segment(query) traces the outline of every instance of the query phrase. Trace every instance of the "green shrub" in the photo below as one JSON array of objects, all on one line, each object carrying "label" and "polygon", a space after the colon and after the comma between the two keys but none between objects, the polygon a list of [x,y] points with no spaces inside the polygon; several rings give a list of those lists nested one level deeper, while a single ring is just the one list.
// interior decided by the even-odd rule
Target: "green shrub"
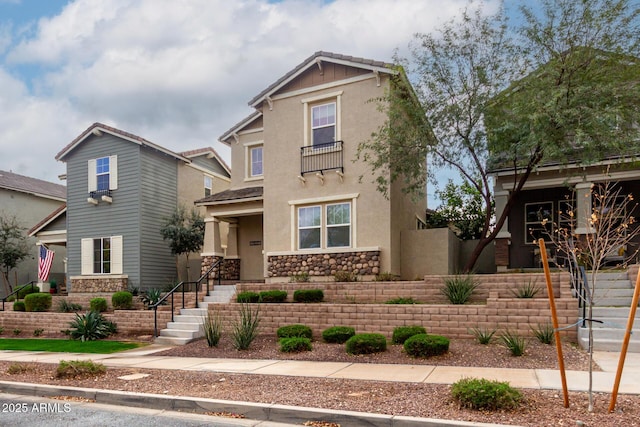
[{"label": "green shrub", "polygon": [[469,330],[469,331],[480,344],[484,345],[488,345],[491,341],[496,331],[495,329],[491,330],[476,328]]},{"label": "green shrub", "polygon": [[351,272],[340,270],[342,271],[336,271],[335,275],[334,273],[334,278],[336,282],[356,282],[358,281],[358,277],[356,273],[355,272]]},{"label": "green shrub", "polygon": [[[82,306],[79,304],[70,302],[65,299],[63,299],[59,301],[57,309],[58,312],[67,313],[75,312],[80,311],[82,310]],[[106,300],[105,303],[106,305]]]},{"label": "green shrub", "polygon": [[324,298],[324,294],[323,290],[319,289],[302,289],[294,291],[293,300],[300,303],[311,303],[322,302]]},{"label": "green shrub", "polygon": [[425,328],[421,326],[401,326],[394,328],[392,336],[392,344],[403,344],[409,338],[415,335],[422,334],[426,334]]},{"label": "green shrub", "polygon": [[20,311],[22,312],[26,311],[25,304],[23,301],[17,301],[13,303],[13,311]]},{"label": "green shrub", "polygon": [[416,300],[415,300],[411,297],[407,298],[399,297],[386,301],[385,304],[420,304],[420,302]]},{"label": "green shrub", "polygon": [[15,336],[19,336],[21,333],[22,332],[21,329],[15,328],[14,330],[13,328],[13,333]]},{"label": "green shrub", "polygon": [[211,311],[207,311],[207,316],[203,320],[203,326],[206,339],[209,347],[216,347],[218,344],[221,337],[222,331],[222,320],[220,315],[218,311],[214,311],[213,315]]},{"label": "green shrub", "polygon": [[259,297],[260,302],[265,303],[281,303],[286,301],[287,296],[287,292],[283,290],[270,290],[268,291],[264,291],[260,292]]},{"label": "green shrub", "polygon": [[70,324],[70,335],[72,339],[84,341],[97,340],[105,338],[109,336],[117,331],[116,325],[103,317],[101,313],[95,311],[91,311],[82,315],[76,313],[76,317]]},{"label": "green shrub", "polygon": [[545,325],[538,324],[536,328],[531,328],[534,335],[541,343],[546,344],[551,344],[554,340],[555,336],[555,332],[553,326],[549,323],[543,324]]},{"label": "green shrub", "polygon": [[17,299],[24,299],[26,295],[34,293],[38,293],[40,292],[39,287],[35,285],[28,284],[21,287],[20,287],[17,293]]},{"label": "green shrub", "polygon": [[355,335],[355,330],[353,327],[341,326],[335,326],[324,330],[322,333],[323,340],[328,343],[337,343],[341,344],[346,342],[350,338]]},{"label": "green shrub", "polygon": [[345,344],[346,352],[350,354],[371,354],[386,351],[387,342],[384,335],[375,333],[363,333],[361,334],[357,334],[348,339]]},{"label": "green shrub", "polygon": [[133,297],[131,293],[127,291],[121,291],[115,292],[112,296],[112,305],[114,309],[125,310],[131,309],[133,305]]},{"label": "green shrub", "polygon": [[508,382],[491,381],[486,379],[464,378],[453,384],[451,389],[453,397],[464,407],[479,410],[496,410],[513,409],[517,408],[522,399],[522,395],[518,390],[511,387]]},{"label": "green shrub", "polygon": [[301,337],[305,338],[312,339],[312,330],[307,326],[300,324],[294,324],[290,325],[283,326],[277,329],[277,338],[286,338]]},{"label": "green shrub", "polygon": [[239,303],[255,303],[259,302],[260,296],[258,293],[249,291],[239,293],[236,297],[236,301]]},{"label": "green shrub", "polygon": [[52,301],[52,297],[50,293],[39,293],[26,294],[24,301],[25,305],[25,310],[28,312],[43,312],[48,311],[51,307]]},{"label": "green shrub", "polygon": [[103,312],[107,311],[107,302],[105,298],[103,298],[97,297],[99,298],[94,298],[90,300],[90,310],[92,311],[99,312]]},{"label": "green shrub", "polygon": [[499,338],[503,346],[510,350],[511,354],[514,356],[520,356],[524,354],[526,343],[524,338],[515,333],[513,333],[508,330],[501,334]]},{"label": "green shrub", "polygon": [[256,306],[255,310],[247,303],[242,303],[240,306],[239,316],[236,320],[232,322],[232,335],[234,348],[238,350],[246,350],[257,336],[260,322],[259,306]]},{"label": "green shrub", "polygon": [[56,377],[59,378],[93,377],[102,375],[106,372],[106,368],[103,364],[94,362],[90,360],[81,360],[69,361],[61,360],[56,371]]},{"label": "green shrub", "polygon": [[451,304],[465,304],[470,298],[475,289],[479,286],[479,284],[472,275],[458,275],[445,279],[444,285],[441,289],[441,291],[447,298]]},{"label": "green shrub", "polygon": [[311,341],[309,338],[301,337],[290,337],[288,338],[281,338],[279,341],[280,347],[280,351],[283,352],[290,353],[294,352],[311,351],[312,347]]},{"label": "green shrub", "polygon": [[404,342],[404,349],[407,354],[414,357],[428,357],[440,355],[449,351],[449,340],[445,337],[437,335],[418,334],[410,337]]}]

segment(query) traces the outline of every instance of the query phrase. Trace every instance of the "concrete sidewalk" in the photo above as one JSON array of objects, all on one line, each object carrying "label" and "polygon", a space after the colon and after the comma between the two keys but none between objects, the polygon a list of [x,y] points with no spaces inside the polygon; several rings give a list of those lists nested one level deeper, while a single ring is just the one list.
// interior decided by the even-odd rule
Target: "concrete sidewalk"
[{"label": "concrete sidewalk", "polygon": [[[419,365],[376,364],[362,363],[240,359],[201,358],[158,356],[153,354],[171,347],[153,344],[147,347],[114,354],[95,354],[0,351],[0,361],[57,363],[61,360],[90,360],[98,361],[108,367],[161,369],[249,374],[295,376],[365,380],[444,384],[451,384],[464,377],[472,377],[509,382],[513,387],[536,389],[562,389],[559,370],[537,369],[512,369]],[[603,371],[593,373],[593,390],[600,392],[612,392],[619,357],[619,353],[605,352],[594,352],[594,358]],[[640,394],[640,353],[628,353],[620,384],[619,392],[626,394]],[[583,371],[566,371],[567,385],[570,391],[586,391],[588,387],[588,373]]]},{"label": "concrete sidewalk", "polygon": [[[0,360],[19,362],[36,362],[57,364],[61,360],[93,360],[112,367],[119,367],[254,374],[356,379],[361,380],[445,384],[450,384],[464,377],[478,377],[509,382],[513,387],[539,389],[561,389],[561,378],[558,370],[480,368],[419,365],[368,364],[356,363],[237,359],[198,358],[159,356],[153,354],[170,347],[153,344],[144,348],[108,355],[94,354],[0,351]],[[249,426],[279,427],[303,423],[308,420],[327,421],[353,427],[497,427],[502,425],[449,420],[399,416],[259,403],[227,401],[222,400],[95,389],[0,381],[0,395],[9,396],[75,396],[90,399],[94,405],[115,405],[119,407],[142,408],[149,411],[176,411],[197,414],[220,412],[243,414],[247,419],[238,420],[238,425]],[[620,353],[594,352],[594,358],[603,371],[594,373],[593,390],[611,393]],[[629,353],[626,359],[619,392],[629,394],[640,394],[640,353]],[[568,389],[576,391],[587,391],[588,372],[567,371]]]}]

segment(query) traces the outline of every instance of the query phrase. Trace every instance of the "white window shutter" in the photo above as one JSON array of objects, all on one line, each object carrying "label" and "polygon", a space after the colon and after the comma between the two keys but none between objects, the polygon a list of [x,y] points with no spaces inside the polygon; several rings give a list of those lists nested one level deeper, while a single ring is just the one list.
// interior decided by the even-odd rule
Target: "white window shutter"
[{"label": "white window shutter", "polygon": [[116,190],[117,188],[118,181],[117,166],[117,155],[112,155],[114,156],[110,156],[109,160],[110,176],[109,189],[112,190]]},{"label": "white window shutter", "polygon": [[88,160],[88,192],[92,192],[97,190],[97,177],[96,172],[97,174],[96,165],[96,159],[92,159]]},{"label": "white window shutter", "polygon": [[111,274],[123,274],[123,236],[111,236]]},{"label": "white window shutter", "polygon": [[81,239],[81,275],[88,275],[93,274],[93,239],[89,238]]}]

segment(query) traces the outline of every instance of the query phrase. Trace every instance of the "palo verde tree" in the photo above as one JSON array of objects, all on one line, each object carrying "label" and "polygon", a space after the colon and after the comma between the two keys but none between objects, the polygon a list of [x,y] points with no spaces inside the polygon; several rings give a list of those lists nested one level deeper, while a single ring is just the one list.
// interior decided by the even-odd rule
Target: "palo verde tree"
[{"label": "palo verde tree", "polygon": [[[524,1],[519,9],[521,16],[519,27],[509,28],[504,8],[492,15],[484,14],[481,4],[475,11],[464,10],[460,19],[445,23],[437,34],[418,34],[411,46],[412,59],[403,61],[413,79],[418,97],[431,125],[436,142],[432,146],[416,140],[434,159],[431,174],[439,167],[446,166],[458,170],[467,182],[481,192],[486,211],[482,237],[464,267],[467,272],[472,269],[482,251],[497,235],[530,175],[538,166],[550,161],[589,163],[623,147],[639,153],[637,131],[629,124],[640,123],[638,68],[640,6],[629,0],[542,0],[535,11]],[[490,180],[492,169],[512,169],[514,178],[504,210],[495,220],[495,227],[491,227],[492,199]],[[395,132],[394,126],[385,126],[359,146],[375,175],[385,172],[380,164],[390,167],[379,147],[386,137],[389,145],[396,140],[387,136]],[[412,153],[401,160],[394,160],[406,170],[418,171],[425,159]],[[387,99],[388,109],[393,109],[393,99]]]},{"label": "palo verde tree", "polygon": [[189,257],[191,253],[200,251],[204,243],[205,223],[203,218],[195,207],[189,210],[183,205],[179,205],[172,214],[163,224],[160,230],[163,239],[169,241],[169,243],[172,254],[176,255],[176,267],[178,271],[178,277],[180,281],[179,261],[178,257],[184,254],[186,258],[187,280],[189,280]]},{"label": "palo verde tree", "polygon": [[11,292],[10,271],[17,267],[19,263],[29,255],[29,249],[25,232],[25,228],[21,227],[16,217],[3,214],[0,217],[0,267],[7,296]]}]

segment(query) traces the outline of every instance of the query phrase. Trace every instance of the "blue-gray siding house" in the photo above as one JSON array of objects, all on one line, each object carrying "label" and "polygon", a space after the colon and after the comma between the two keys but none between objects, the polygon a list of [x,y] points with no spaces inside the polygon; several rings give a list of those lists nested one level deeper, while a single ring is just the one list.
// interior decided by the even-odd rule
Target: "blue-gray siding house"
[{"label": "blue-gray siding house", "polygon": [[136,287],[141,289],[160,288],[177,280],[176,260],[160,233],[161,224],[180,205],[193,206],[193,201],[212,191],[219,191],[228,187],[230,170],[211,147],[182,153],[171,151],[136,135],[97,122],[83,132],[57,154],[56,159],[66,163],[67,195],[66,219],[67,273],[70,292],[110,292]]}]

